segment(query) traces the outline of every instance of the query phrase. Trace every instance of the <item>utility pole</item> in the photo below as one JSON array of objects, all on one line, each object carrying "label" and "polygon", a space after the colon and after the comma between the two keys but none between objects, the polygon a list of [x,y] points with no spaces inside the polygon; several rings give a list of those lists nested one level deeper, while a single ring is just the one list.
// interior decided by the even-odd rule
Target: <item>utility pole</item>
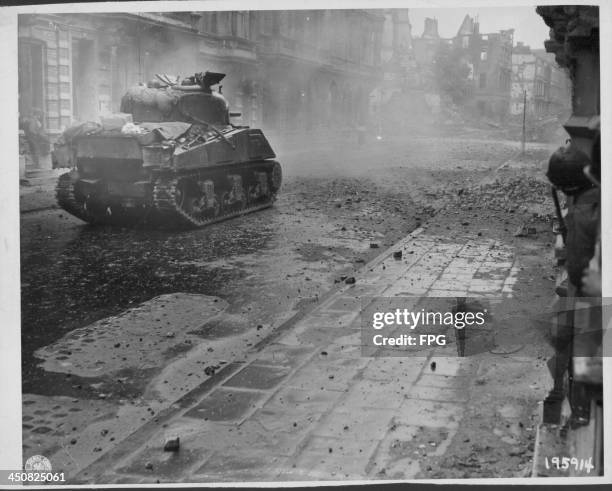
[{"label": "utility pole", "polygon": [[525,151],[526,129],[526,98],[527,92],[525,88],[523,91],[524,92],[523,109],[522,131],[521,151],[521,155],[525,155]]}]

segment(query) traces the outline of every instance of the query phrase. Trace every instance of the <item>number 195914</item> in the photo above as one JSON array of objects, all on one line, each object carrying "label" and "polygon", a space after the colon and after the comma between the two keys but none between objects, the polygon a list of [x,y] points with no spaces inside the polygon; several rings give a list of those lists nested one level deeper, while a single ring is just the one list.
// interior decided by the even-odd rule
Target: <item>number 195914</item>
[{"label": "number 195914", "polygon": [[587,459],[574,457],[560,457],[556,456],[549,459],[549,457],[545,457],[545,465],[547,470],[553,468],[563,470],[569,470],[573,466],[576,471],[585,470],[588,475],[593,468],[594,470],[594,465],[592,463],[592,456]]}]

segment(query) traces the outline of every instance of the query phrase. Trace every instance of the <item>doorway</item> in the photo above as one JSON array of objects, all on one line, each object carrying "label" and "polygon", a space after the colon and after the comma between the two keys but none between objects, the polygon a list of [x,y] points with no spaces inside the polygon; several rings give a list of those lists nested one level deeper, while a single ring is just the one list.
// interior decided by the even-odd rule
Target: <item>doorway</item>
[{"label": "doorway", "polygon": [[39,109],[44,112],[45,108],[43,107],[44,95],[44,83],[43,74],[44,46],[42,42],[38,42],[34,40],[20,40],[18,47],[18,77],[19,99],[19,111],[20,117],[25,117],[30,115],[33,109]]}]

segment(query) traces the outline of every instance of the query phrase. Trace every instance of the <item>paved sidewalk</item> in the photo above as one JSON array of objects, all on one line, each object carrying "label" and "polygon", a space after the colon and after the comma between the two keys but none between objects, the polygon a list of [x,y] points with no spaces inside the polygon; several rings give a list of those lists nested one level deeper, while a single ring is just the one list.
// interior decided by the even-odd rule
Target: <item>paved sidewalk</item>
[{"label": "paved sidewalk", "polygon": [[[229,364],[205,390],[184,397],[154,423],[149,422],[74,477],[74,481],[100,484],[121,483],[255,481],[398,479],[421,477],[430,459],[443,457],[461,422],[479,366],[475,358],[457,358],[455,345],[422,351],[421,356],[374,358],[361,357],[359,313],[363,296],[509,296],[518,271],[511,249],[495,241],[462,237],[446,238],[427,235],[419,229],[367,265],[354,285],[345,285],[296,323],[243,362]],[[163,452],[164,441],[180,436],[180,452]],[[61,468],[62,451],[52,457],[56,467]],[[393,251],[403,250],[403,260],[393,259]]]},{"label": "paved sidewalk", "polygon": [[55,169],[53,170],[45,170],[33,171],[28,173],[27,184],[20,184],[19,188],[20,202],[20,213],[25,213],[55,208],[58,208],[55,196],[55,188],[59,175],[69,171],[66,169]]}]

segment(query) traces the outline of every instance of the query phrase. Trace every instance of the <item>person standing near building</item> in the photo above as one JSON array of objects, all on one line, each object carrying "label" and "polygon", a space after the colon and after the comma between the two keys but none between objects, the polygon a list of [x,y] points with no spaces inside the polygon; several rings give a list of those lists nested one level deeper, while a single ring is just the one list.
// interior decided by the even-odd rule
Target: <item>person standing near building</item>
[{"label": "person standing near building", "polygon": [[40,168],[41,164],[41,158],[49,157],[50,147],[50,142],[42,124],[43,112],[38,108],[33,108],[28,116],[24,117],[20,122],[20,128],[24,131],[26,139],[28,143],[31,158],[33,163],[36,168]]},{"label": "person standing near building", "polygon": [[569,296],[582,297],[582,276],[595,252],[599,215],[600,190],[588,178],[584,171],[587,166],[591,165],[590,157],[570,143],[568,146],[559,148],[550,158],[547,176],[550,182],[568,197],[568,212],[565,218],[567,233],[566,242],[566,265],[569,281],[572,291]]},{"label": "person standing near building", "polygon": [[[566,266],[569,283],[567,292],[569,317],[568,321],[569,333],[568,344],[564,349],[564,356],[568,357],[569,392],[568,397],[572,411],[571,419],[573,425],[587,425],[590,419],[591,403],[594,399],[593,384],[597,370],[593,370],[589,358],[596,349],[598,344],[597,337],[601,330],[600,322],[585,309],[584,301],[593,294],[599,262],[598,243],[600,227],[600,189],[597,185],[599,178],[599,150],[594,147],[591,158],[570,142],[567,146],[559,148],[550,158],[547,176],[550,182],[568,197],[568,209],[565,219],[567,233],[565,242],[566,258]],[[582,277],[592,268],[595,274],[585,282]],[[592,177],[595,167],[597,176]]]},{"label": "person standing near building", "polygon": [[[602,297],[601,268],[601,211],[599,208],[598,213],[598,226],[594,254],[588,266],[583,272],[581,289],[584,295],[590,297]],[[597,135],[594,142],[592,154],[592,163],[584,169],[585,174],[590,181],[595,185],[599,192],[601,188],[601,137],[599,127],[599,120],[594,126],[597,131]]]}]

